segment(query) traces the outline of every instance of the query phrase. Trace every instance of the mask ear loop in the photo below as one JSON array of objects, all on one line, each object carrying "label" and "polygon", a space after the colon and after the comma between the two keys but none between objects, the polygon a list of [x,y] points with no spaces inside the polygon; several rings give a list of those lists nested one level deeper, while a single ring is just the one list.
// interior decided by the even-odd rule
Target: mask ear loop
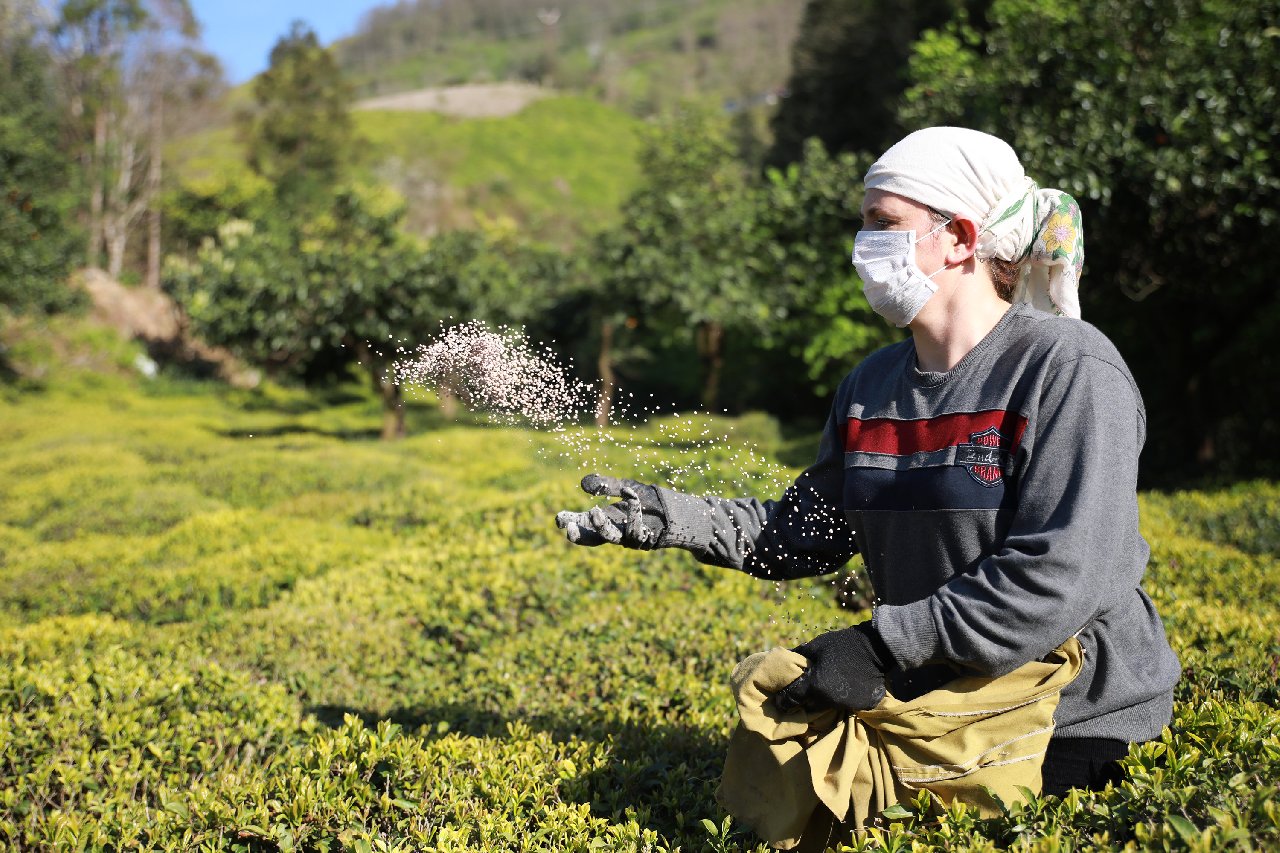
[{"label": "mask ear loop", "polygon": [[[913,242],[913,246],[943,229],[949,226],[954,220],[954,216],[948,215],[929,207],[930,212],[938,216],[944,217],[945,221],[940,223],[928,233]],[[950,264],[944,263],[943,266],[931,274],[925,275],[926,278],[931,280],[935,276],[949,267]],[[919,272],[924,275],[922,270]]]}]

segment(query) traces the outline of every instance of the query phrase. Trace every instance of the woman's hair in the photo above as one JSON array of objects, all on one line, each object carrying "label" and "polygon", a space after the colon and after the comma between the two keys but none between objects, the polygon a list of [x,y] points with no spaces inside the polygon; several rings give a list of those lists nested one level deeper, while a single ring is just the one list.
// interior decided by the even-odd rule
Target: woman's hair
[{"label": "woman's hair", "polygon": [[[988,272],[997,294],[1001,299],[1007,302],[1012,302],[1021,277],[1022,269],[1021,263],[994,257],[978,259],[987,266]],[[930,209],[930,216],[938,223],[949,222],[951,218],[936,210]]]},{"label": "woman's hair", "polygon": [[1006,302],[1012,302],[1014,294],[1021,279],[1022,269],[1021,263],[993,257],[981,260],[986,264],[997,295]]}]

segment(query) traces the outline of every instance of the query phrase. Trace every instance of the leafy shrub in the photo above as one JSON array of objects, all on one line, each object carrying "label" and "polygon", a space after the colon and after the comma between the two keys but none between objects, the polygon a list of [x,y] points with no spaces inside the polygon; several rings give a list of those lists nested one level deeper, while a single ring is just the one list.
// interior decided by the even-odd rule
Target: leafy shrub
[{"label": "leafy shrub", "polygon": [[[259,686],[182,646],[140,652],[101,642],[103,635],[131,636],[96,616],[73,620],[55,619],[0,635],[0,743],[6,744],[0,764],[5,783],[0,792],[0,840],[16,846],[72,846],[95,849],[136,844],[147,835],[147,812],[166,809],[168,797],[196,782],[251,770],[314,726],[281,688]],[[89,639],[79,649],[61,640],[67,635]],[[60,655],[38,654],[41,646],[59,648]]]},{"label": "leafy shrub", "polygon": [[1153,494],[1148,496],[1146,505],[1169,515],[1172,522],[1192,536],[1262,556],[1280,553],[1280,483],[1257,481],[1238,484],[1230,488],[1213,492],[1186,491],[1169,494]]},{"label": "leafy shrub", "polygon": [[[0,475],[13,487],[0,497],[0,847],[105,850],[758,850],[764,846],[719,812],[713,797],[734,715],[726,675],[742,656],[859,618],[836,606],[850,591],[829,578],[775,585],[692,563],[680,554],[569,547],[550,521],[557,509],[588,505],[556,436],[485,426],[437,427],[393,445],[346,436],[379,413],[366,399],[332,405],[284,395],[143,394],[123,386],[54,388],[0,408],[12,440],[0,447]],[[854,849],[1269,849],[1280,845],[1280,637],[1274,625],[1277,586],[1275,485],[1261,482],[1214,491],[1143,495],[1143,524],[1154,551],[1148,586],[1184,665],[1173,724],[1159,740],[1130,750],[1125,784],[1105,791],[1037,799],[988,820],[957,807],[938,819],[907,803],[889,813]],[[620,433],[577,463],[623,474],[645,466],[715,490],[732,482],[767,494],[780,470],[750,440],[781,446],[769,421],[671,416]],[[144,510],[133,527],[102,500]]]}]

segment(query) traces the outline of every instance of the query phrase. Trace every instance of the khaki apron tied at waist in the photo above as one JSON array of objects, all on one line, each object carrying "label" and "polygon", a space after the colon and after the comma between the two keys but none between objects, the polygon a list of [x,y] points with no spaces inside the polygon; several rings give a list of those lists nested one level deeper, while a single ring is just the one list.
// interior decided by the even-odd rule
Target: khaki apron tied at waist
[{"label": "khaki apron tied at waist", "polygon": [[987,787],[1005,803],[1023,799],[1018,786],[1041,792],[1041,769],[1062,688],[1076,678],[1084,664],[1081,646],[1074,637],[1044,658],[998,678],[960,677],[907,703],[887,695],[874,709],[850,715],[836,711],[779,713],[769,697],[803,673],[807,662],[802,655],[782,647],[752,655],[736,666],[731,681],[741,719],[731,738],[717,800],[728,813],[749,826],[776,849],[791,850],[818,832],[825,838],[835,820],[846,829],[859,829],[889,806],[914,799],[919,790],[929,790],[941,804],[960,800],[989,815],[997,811]]}]

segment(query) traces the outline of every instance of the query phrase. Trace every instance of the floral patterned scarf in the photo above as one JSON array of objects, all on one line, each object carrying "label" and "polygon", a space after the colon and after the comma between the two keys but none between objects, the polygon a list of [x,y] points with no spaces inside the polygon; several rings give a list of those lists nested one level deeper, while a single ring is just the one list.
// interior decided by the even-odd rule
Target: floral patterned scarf
[{"label": "floral patterned scarf", "polygon": [[1029,177],[1024,186],[1000,202],[982,225],[977,252],[979,259],[994,257],[1022,263],[1022,276],[1014,295],[1014,300],[1030,303],[1034,307],[1054,314],[1076,318],[1081,317],[1078,289],[1084,259],[1082,218],[1079,206],[1072,196],[1060,190],[1039,188]]}]

